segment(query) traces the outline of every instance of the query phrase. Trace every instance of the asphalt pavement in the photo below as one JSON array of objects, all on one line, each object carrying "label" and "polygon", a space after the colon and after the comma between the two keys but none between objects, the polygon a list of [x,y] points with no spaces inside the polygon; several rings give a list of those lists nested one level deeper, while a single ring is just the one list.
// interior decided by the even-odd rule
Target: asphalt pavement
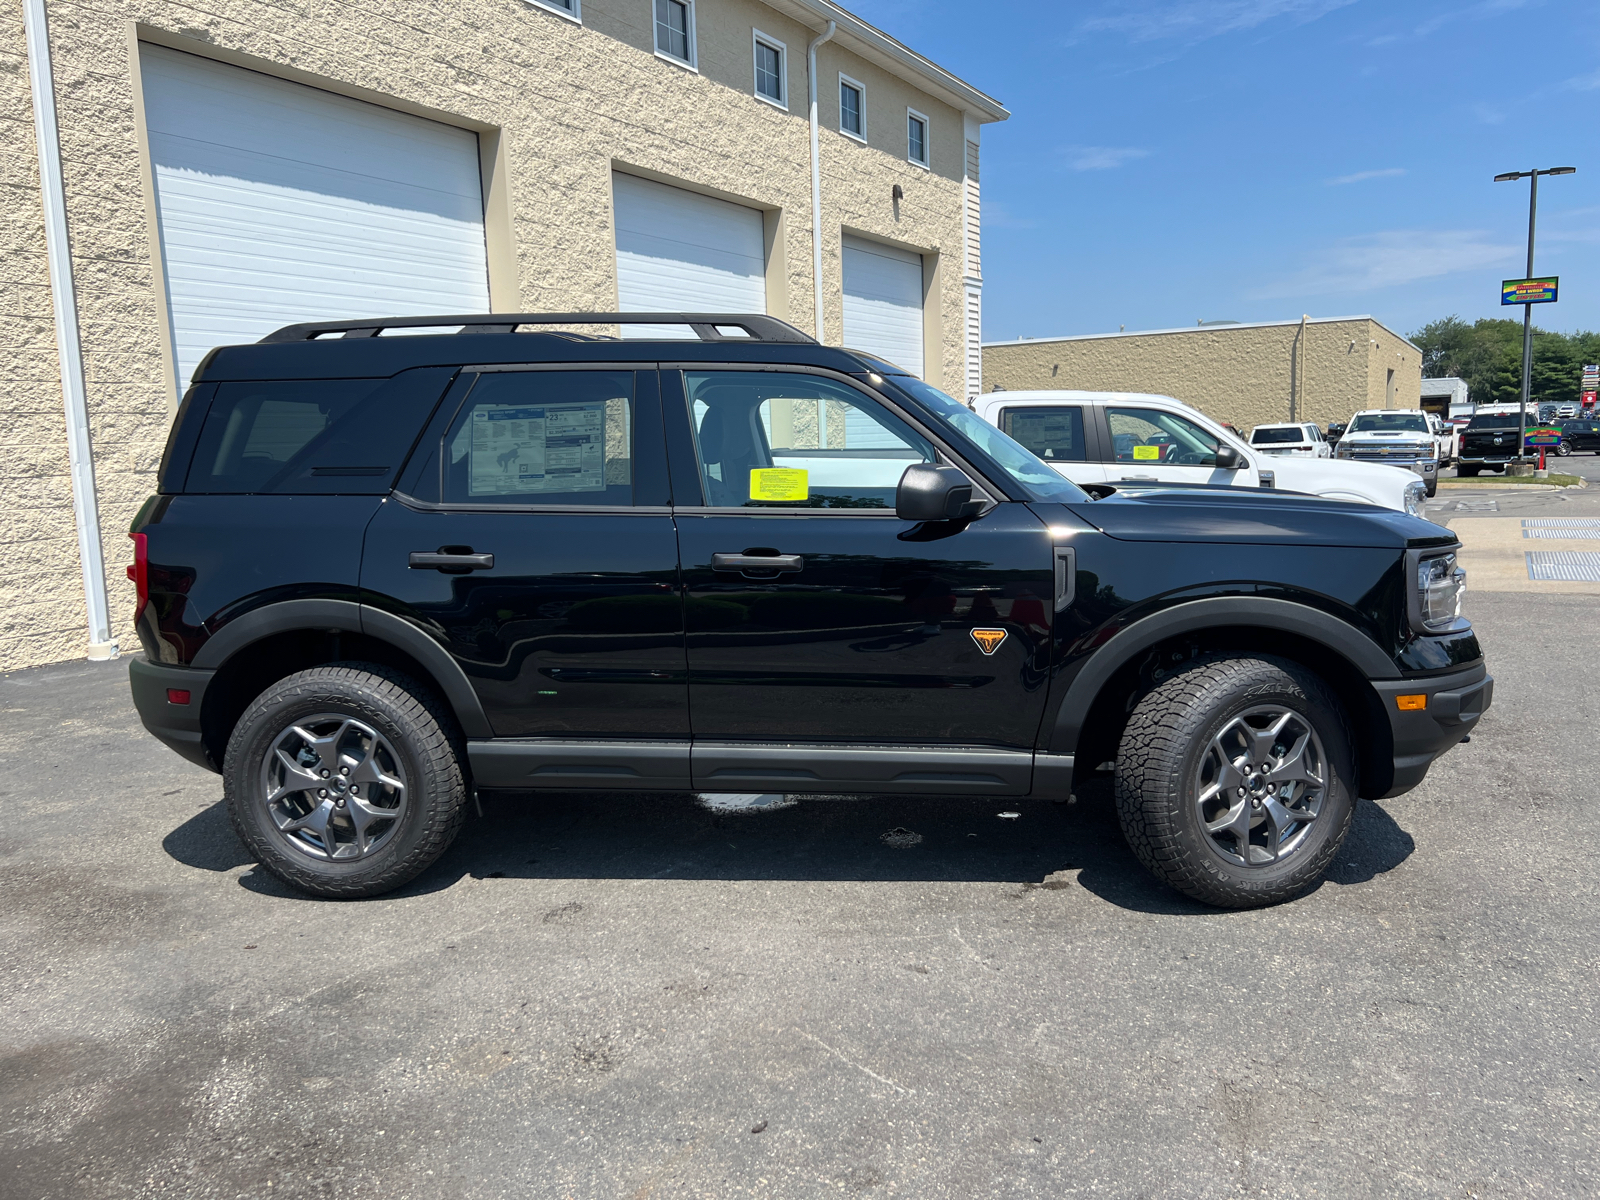
[{"label": "asphalt pavement", "polygon": [[[226,825],[217,777],[186,764],[143,733],[126,697],[125,664],[69,664],[0,678],[0,1195],[9,1200],[127,1197],[850,1197],[1592,1197],[1600,1194],[1600,923],[1597,918],[1596,598],[1517,586],[1467,594],[1498,685],[1493,710],[1411,795],[1360,805],[1353,834],[1324,886],[1270,911],[1216,912],[1188,902],[1149,879],[1122,842],[1104,783],[1086,783],[1076,805],[936,799],[810,800],[751,812],[713,811],[690,796],[554,795],[492,800],[442,861],[401,894],[367,902],[301,899],[254,867]],[[1568,514],[1591,498],[1509,496],[1518,511]],[[1456,508],[1433,515],[1460,527],[1504,511]]]}]

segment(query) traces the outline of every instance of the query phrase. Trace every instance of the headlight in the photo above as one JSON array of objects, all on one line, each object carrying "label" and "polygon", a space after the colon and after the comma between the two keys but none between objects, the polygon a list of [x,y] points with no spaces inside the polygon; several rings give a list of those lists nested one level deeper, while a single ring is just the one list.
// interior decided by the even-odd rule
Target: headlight
[{"label": "headlight", "polygon": [[1425,510],[1426,498],[1426,484],[1419,480],[1406,484],[1404,491],[1404,507],[1406,512],[1415,516],[1422,516]]},{"label": "headlight", "polygon": [[1350,447],[1343,443],[1336,445],[1336,455],[1339,457],[1350,457],[1352,451]]},{"label": "headlight", "polygon": [[1461,603],[1465,588],[1465,570],[1457,565],[1456,554],[1450,553],[1420,560],[1416,567],[1418,614],[1422,628],[1428,632],[1440,632],[1458,623],[1461,618]]}]

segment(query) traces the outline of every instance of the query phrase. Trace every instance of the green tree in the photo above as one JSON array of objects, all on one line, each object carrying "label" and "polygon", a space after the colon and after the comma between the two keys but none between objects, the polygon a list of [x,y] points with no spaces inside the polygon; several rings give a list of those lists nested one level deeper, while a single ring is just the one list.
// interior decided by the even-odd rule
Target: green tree
[{"label": "green tree", "polygon": [[[1424,378],[1459,377],[1467,381],[1470,399],[1476,403],[1517,403],[1521,393],[1522,326],[1519,320],[1484,318],[1470,324],[1454,315],[1427,324],[1409,338],[1422,352]],[[1530,393],[1532,403],[1576,403],[1580,398],[1582,364],[1600,362],[1600,334],[1588,332],[1566,334],[1534,328]]]}]

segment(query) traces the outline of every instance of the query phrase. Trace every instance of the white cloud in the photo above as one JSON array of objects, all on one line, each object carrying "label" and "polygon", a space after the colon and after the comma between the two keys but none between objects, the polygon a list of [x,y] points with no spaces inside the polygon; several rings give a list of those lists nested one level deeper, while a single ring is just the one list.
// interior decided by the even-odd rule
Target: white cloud
[{"label": "white cloud", "polygon": [[1134,160],[1148,156],[1148,151],[1139,148],[1125,147],[1072,146],[1066,148],[1068,164],[1073,170],[1081,171],[1114,169]]},{"label": "white cloud", "polygon": [[1492,241],[1484,230],[1396,230],[1343,239],[1317,253],[1306,269],[1252,293],[1253,300],[1318,295],[1353,294],[1388,288],[1462,272],[1515,263],[1524,250],[1523,246]]},{"label": "white cloud", "polygon": [[1327,185],[1332,186],[1351,184],[1373,179],[1402,176],[1407,173],[1405,168],[1386,168],[1359,172],[1330,179],[1326,181]]},{"label": "white cloud", "polygon": [[1225,33],[1252,29],[1278,18],[1286,18],[1298,23],[1313,21],[1334,10],[1353,4],[1357,0],[1181,0],[1177,3],[1156,3],[1123,4],[1121,12],[1087,19],[1079,28],[1085,32],[1123,33],[1135,42],[1171,39],[1198,41]]}]

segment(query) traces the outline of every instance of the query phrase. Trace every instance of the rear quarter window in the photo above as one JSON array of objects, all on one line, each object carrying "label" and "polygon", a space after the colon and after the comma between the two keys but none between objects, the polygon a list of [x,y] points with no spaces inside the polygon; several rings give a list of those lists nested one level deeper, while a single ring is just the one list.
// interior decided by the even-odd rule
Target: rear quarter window
[{"label": "rear quarter window", "polygon": [[208,408],[190,464],[184,490],[191,493],[234,494],[381,494],[387,492],[453,373],[455,368],[423,368],[385,379],[237,382],[220,384]]}]

